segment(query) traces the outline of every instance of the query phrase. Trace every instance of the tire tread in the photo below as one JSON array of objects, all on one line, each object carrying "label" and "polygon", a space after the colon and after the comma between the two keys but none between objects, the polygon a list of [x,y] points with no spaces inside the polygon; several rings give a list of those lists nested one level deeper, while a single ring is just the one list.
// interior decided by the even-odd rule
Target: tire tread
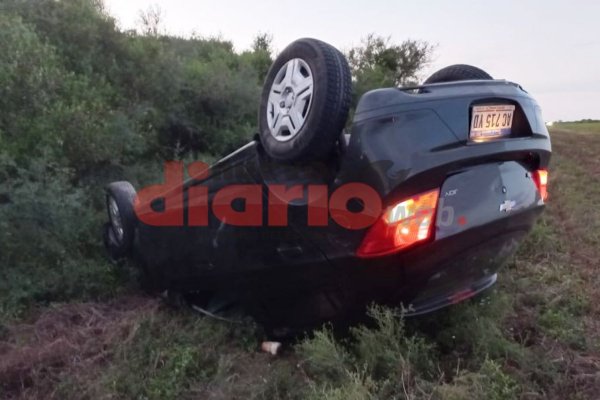
[{"label": "tire tread", "polygon": [[459,81],[464,80],[493,80],[492,76],[483,70],[474,66],[463,64],[456,64],[441,69],[430,76],[424,83],[425,84]]}]

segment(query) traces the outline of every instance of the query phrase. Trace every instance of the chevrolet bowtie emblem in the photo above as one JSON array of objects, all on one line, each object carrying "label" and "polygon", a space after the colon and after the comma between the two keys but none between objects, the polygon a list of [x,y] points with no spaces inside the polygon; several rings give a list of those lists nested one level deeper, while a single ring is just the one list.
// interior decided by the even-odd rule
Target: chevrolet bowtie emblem
[{"label": "chevrolet bowtie emblem", "polygon": [[507,200],[500,205],[500,211],[503,212],[507,212],[507,213],[511,211],[516,207],[516,203],[515,201]]}]

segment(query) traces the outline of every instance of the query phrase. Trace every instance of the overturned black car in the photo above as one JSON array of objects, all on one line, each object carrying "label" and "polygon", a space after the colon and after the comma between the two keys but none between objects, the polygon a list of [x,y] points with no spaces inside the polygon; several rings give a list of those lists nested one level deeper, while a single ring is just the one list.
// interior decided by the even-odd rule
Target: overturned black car
[{"label": "overturned black car", "polygon": [[224,315],[226,310],[240,307],[270,328],[303,329],[325,321],[349,320],[372,302],[404,307],[407,315],[424,314],[469,298],[494,284],[500,267],[509,259],[544,208],[551,143],[538,104],[519,84],[494,79],[478,68],[457,64],[436,72],[422,86],[378,89],[361,96],[349,134],[344,131],[351,99],[351,76],[345,57],[332,46],[314,39],[301,39],[288,46],[273,64],[266,79],[259,114],[259,133],[252,142],[208,168],[198,164],[187,167],[187,179],[182,165],[170,164],[164,184],[136,191],[127,181],[108,185],[106,198],[110,222],[105,225],[104,242],[112,259],[131,258],[141,268],[146,286],[153,292],[182,297],[209,314]]}]

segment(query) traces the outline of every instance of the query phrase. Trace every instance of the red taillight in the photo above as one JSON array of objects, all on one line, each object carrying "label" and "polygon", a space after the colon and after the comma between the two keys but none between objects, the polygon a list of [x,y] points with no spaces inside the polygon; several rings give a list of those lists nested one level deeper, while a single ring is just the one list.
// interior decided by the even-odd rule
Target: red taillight
[{"label": "red taillight", "polygon": [[548,171],[544,169],[538,169],[533,174],[533,178],[536,185],[539,191],[542,200],[546,201],[548,198],[548,193],[547,189],[548,181]]},{"label": "red taillight", "polygon": [[439,197],[439,190],[435,189],[395,204],[387,208],[379,219],[368,231],[357,252],[357,256],[364,258],[376,257],[391,254],[428,239],[432,236],[435,216]]}]

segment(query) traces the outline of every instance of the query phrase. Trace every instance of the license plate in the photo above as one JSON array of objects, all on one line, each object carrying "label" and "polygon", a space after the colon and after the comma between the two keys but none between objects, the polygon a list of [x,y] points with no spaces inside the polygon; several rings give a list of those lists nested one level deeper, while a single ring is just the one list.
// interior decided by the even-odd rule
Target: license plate
[{"label": "license plate", "polygon": [[487,105],[483,106],[474,106],[473,108],[470,135],[471,140],[479,141],[501,137],[510,136],[515,108],[515,105]]}]

